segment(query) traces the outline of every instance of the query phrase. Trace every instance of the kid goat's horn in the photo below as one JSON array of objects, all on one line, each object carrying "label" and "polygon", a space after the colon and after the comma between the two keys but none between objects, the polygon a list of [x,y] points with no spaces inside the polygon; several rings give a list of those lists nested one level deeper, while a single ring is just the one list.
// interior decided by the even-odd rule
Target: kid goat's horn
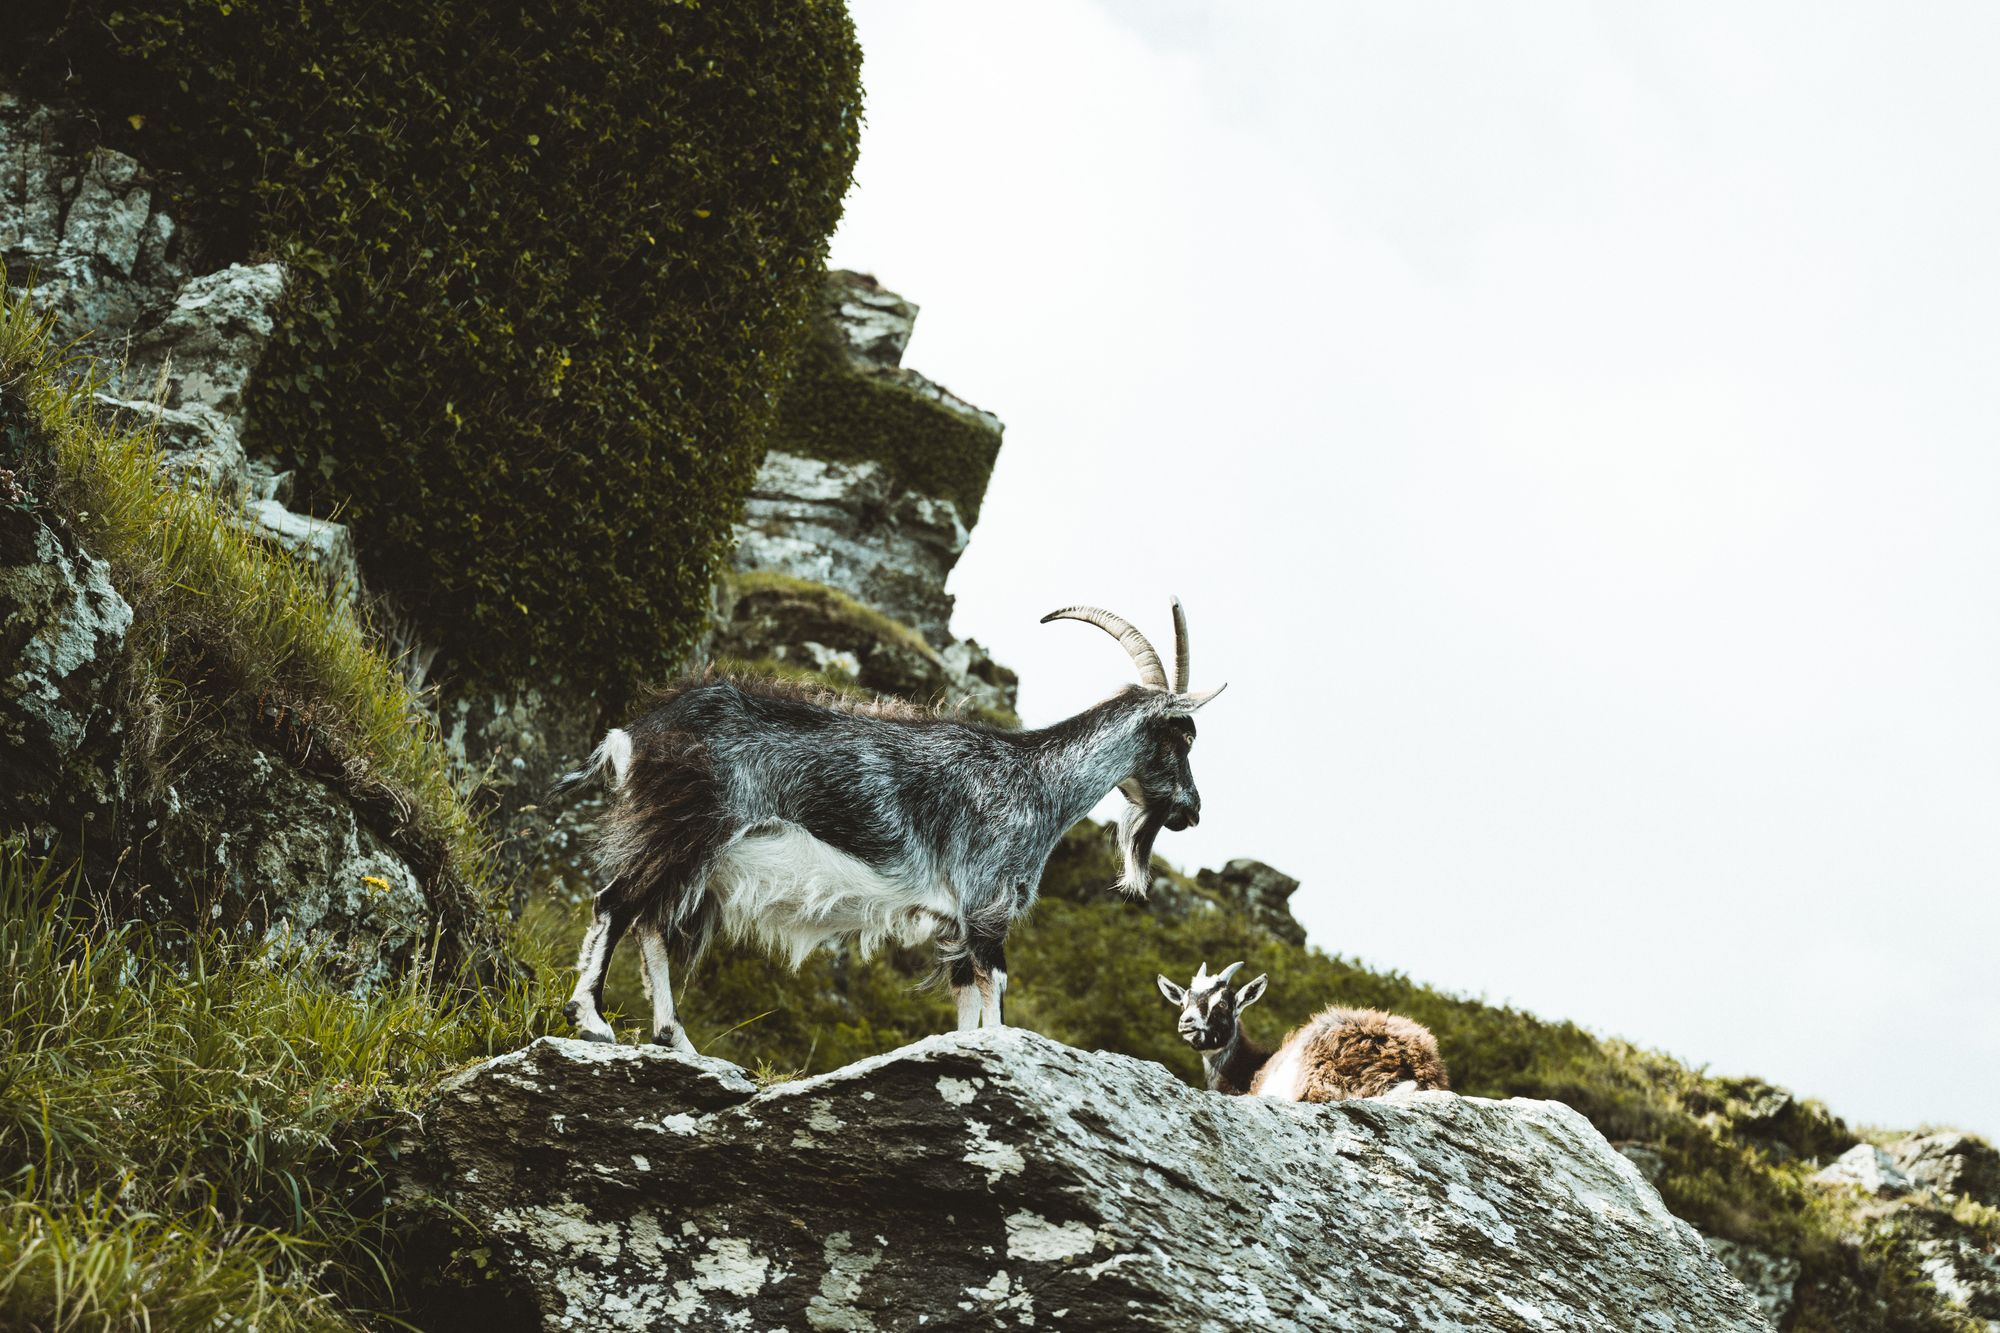
[{"label": "kid goat's horn", "polygon": [[1242,960],[1229,965],[1221,972],[1217,976],[1218,979],[1226,983],[1233,974],[1245,964]]},{"label": "kid goat's horn", "polygon": [[[1142,686],[1163,691],[1169,690],[1169,680],[1159,655],[1138,629],[1123,618],[1100,608],[1085,606],[1071,606],[1054,611],[1043,617],[1041,623],[1047,623],[1059,619],[1074,619],[1096,626],[1111,634],[1128,653],[1137,667]],[[1180,616],[1177,611],[1177,635],[1183,633],[1179,627]]]}]

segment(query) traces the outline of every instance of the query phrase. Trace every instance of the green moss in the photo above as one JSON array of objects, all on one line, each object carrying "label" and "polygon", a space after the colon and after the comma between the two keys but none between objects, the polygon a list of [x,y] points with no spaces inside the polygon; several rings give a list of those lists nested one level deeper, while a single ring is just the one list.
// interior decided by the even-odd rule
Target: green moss
[{"label": "green moss", "polygon": [[844,339],[823,302],[813,318],[811,334],[803,343],[795,372],[784,390],[770,441],[773,448],[804,456],[842,462],[876,461],[885,464],[894,487],[954,501],[968,527],[975,524],[1002,440],[999,434],[886,377],[858,372],[847,359]]},{"label": "green moss", "polygon": [[895,645],[932,662],[939,660],[936,652],[918,631],[835,588],[775,571],[730,572],[722,578],[725,598],[732,600],[774,595],[811,604],[815,615],[849,629],[861,637]]},{"label": "green moss", "polygon": [[845,8],[834,0],[744,0],[726,5],[617,0],[356,4],[317,0],[24,0],[10,9],[1,66],[42,94],[78,97],[94,110],[110,144],[185,183],[176,207],[218,260],[259,253],[291,264],[300,284],[251,393],[252,444],[293,460],[314,508],[340,506],[357,531],[370,583],[444,640],[441,664],[469,675],[599,688],[607,704],[681,655],[699,633],[713,571],[764,447],[764,433],[852,171],[860,124],[859,56]]}]

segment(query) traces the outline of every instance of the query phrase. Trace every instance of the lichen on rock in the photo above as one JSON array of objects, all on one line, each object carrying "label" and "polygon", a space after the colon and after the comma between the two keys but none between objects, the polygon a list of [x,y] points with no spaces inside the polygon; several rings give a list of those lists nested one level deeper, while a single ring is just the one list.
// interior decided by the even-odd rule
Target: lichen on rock
[{"label": "lichen on rock", "polygon": [[1016,1028],[937,1036],[831,1073],[762,1089],[672,1052],[546,1039],[462,1075],[425,1114],[421,1177],[472,1231],[518,1302],[498,1325],[528,1328],[774,1327],[832,1329],[1045,1327],[1142,1329],[1639,1328],[1709,1333],[1767,1328],[1738,1283],[1581,1116],[1556,1102],[1494,1102],[1439,1093],[1311,1106],[1200,1093],[1149,1062],[1075,1050]]}]

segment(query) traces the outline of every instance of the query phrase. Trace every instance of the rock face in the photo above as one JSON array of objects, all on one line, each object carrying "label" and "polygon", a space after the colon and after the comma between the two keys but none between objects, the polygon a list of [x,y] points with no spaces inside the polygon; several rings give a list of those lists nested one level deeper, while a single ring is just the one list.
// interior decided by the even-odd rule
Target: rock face
[{"label": "rock face", "polygon": [[[244,935],[313,951],[325,966],[359,988],[389,980],[428,938],[436,919],[421,879],[385,840],[358,818],[352,804],[334,789],[256,744],[219,732],[189,751],[175,773],[170,817],[162,821],[153,875],[171,894],[200,896],[213,920]],[[160,904],[157,914],[170,916],[172,904]]]},{"label": "rock face", "polygon": [[1947,1132],[1907,1138],[1888,1145],[1888,1158],[1913,1187],[1931,1189],[1944,1196],[1968,1198],[1990,1206],[2000,1207],[2000,1150],[1962,1132]]},{"label": "rock face", "polygon": [[672,1327],[847,1330],[1055,1327],[1067,1330],[1622,1329],[1725,1331],[1767,1329],[1738,1284],[1583,1117],[1556,1103],[1465,1099],[1442,1093],[1311,1106],[1196,1092],[1150,1062],[1074,1050],[1017,1028],[938,1036],[829,1074],[757,1091],[728,1066],[665,1052],[547,1039],[467,1072],[428,1109],[421,1155],[432,1189],[465,1220],[442,1271],[467,1278],[476,1293],[450,1299],[495,1327],[646,1329]]},{"label": "rock face", "polygon": [[1302,947],[1306,942],[1306,932],[1291,914],[1288,901],[1300,886],[1300,881],[1262,862],[1245,857],[1229,861],[1220,871],[1204,869],[1196,876],[1199,885],[1223,900],[1240,906],[1252,921],[1279,938]]},{"label": "rock face", "polygon": [[[764,459],[736,529],[735,568],[741,572],[770,572],[828,587],[913,628],[930,646],[950,692],[1010,713],[1015,707],[1013,674],[995,666],[976,643],[955,641],[948,628],[953,602],[945,583],[970,539],[969,529],[956,502],[899,488],[880,462],[832,462],[773,449]],[[827,276],[826,306],[848,365],[857,375],[889,380],[998,436],[1003,428],[998,419],[901,364],[919,308],[866,275],[837,270]],[[777,639],[773,645],[800,651],[804,645]]]},{"label": "rock face", "polygon": [[35,302],[55,314],[59,330],[97,358],[108,380],[96,402],[115,420],[156,429],[164,471],[210,490],[224,502],[254,501],[236,519],[245,530],[307,560],[337,589],[351,594],[359,586],[352,542],[343,525],[291,512],[271,497],[251,497],[252,464],[241,447],[245,394],[273,333],[287,278],[281,264],[230,264],[213,272],[192,273],[193,245],[169,213],[152,177],[131,157],[93,145],[94,131],[87,118],[26,101],[0,88],[0,261],[17,292],[32,278]]},{"label": "rock face", "polygon": [[26,502],[0,496],[0,816],[7,825],[38,826],[109,816],[125,785],[120,758],[122,724],[111,699],[133,610],[112,584],[109,568],[30,510]]},{"label": "rock face", "polygon": [[0,88],[0,260],[7,264],[9,283],[21,283],[34,271],[39,299],[56,310],[66,330],[129,326],[147,308],[169,299],[187,277],[184,240],[171,217],[156,205],[151,180],[139,163],[124,154],[91,146],[92,129],[85,119],[29,102]]},{"label": "rock face", "polygon": [[1742,1284],[1765,1319],[1775,1327],[1781,1324],[1794,1306],[1796,1287],[1803,1268],[1800,1261],[1752,1246],[1714,1237],[1704,1237],[1705,1242],[1711,1252]]},{"label": "rock face", "polygon": [[872,462],[846,463],[800,457],[775,450],[767,454],[745,503],[745,517],[736,529],[738,570],[770,570],[834,587],[913,626],[932,641],[947,641],[952,601],[943,586],[971,536],[952,501],[891,489],[882,465]]}]

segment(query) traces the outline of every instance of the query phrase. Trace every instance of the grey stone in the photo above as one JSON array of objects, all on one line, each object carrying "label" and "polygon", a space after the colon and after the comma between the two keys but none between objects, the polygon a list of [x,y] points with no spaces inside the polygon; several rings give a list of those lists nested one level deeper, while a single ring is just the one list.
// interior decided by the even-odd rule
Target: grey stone
[{"label": "grey stone", "polygon": [[940,1035],[847,1068],[755,1092],[676,1055],[546,1042],[471,1070],[425,1110],[420,1180],[457,1220],[439,1236],[441,1282],[458,1270],[511,1293],[481,1314],[490,1328],[958,1329],[1031,1327],[1138,1330],[1622,1329],[1715,1333],[1768,1328],[1739,1284],[1579,1114],[1554,1102],[1476,1100],[1440,1093],[1312,1106],[1218,1096],[1186,1087],[1157,1064],[1068,1048],[1019,1028]]},{"label": "grey stone", "polygon": [[259,457],[248,460],[246,471],[247,499],[274,501],[288,508],[292,502],[295,488],[295,475],[294,470],[283,468],[271,459]]},{"label": "grey stone", "polygon": [[1707,1236],[1705,1241],[1711,1251],[1745,1288],[1765,1318],[1774,1326],[1781,1326],[1796,1302],[1796,1287],[1803,1269],[1800,1260],[1741,1243]]},{"label": "grey stone", "polygon": [[1850,1187],[1878,1197],[1891,1197],[1909,1192],[1913,1184],[1888,1153],[1870,1142],[1853,1145],[1832,1164],[1810,1177],[1813,1183],[1832,1188]]},{"label": "grey stone", "polygon": [[1299,881],[1262,862],[1245,857],[1229,861],[1221,870],[1202,869],[1197,876],[1198,885],[1223,901],[1237,906],[1255,923],[1279,938],[1301,947],[1306,943],[1306,930],[1294,918],[1287,904],[1300,885]]},{"label": "grey stone", "polygon": [[1945,1196],[1963,1196],[1991,1206],[2000,1206],[2000,1152],[1980,1139],[1961,1132],[1952,1131],[1907,1138],[1888,1145],[1887,1155],[1915,1187],[1932,1189]]},{"label": "grey stone", "polygon": [[124,154],[94,146],[95,128],[80,114],[34,103],[0,89],[0,263],[7,265],[9,285],[19,293],[32,278],[37,304],[55,313],[63,337],[92,339],[92,350],[106,350],[110,339],[148,308],[165,300],[186,275],[180,265],[177,227],[159,208],[150,180],[139,163]]},{"label": "grey stone", "polygon": [[912,334],[919,306],[882,287],[874,276],[845,270],[830,271],[825,296],[835,325],[845,336],[849,358],[860,366],[898,368]]},{"label": "grey stone", "polygon": [[34,822],[103,805],[117,798],[122,783],[115,734],[121,728],[111,695],[134,612],[111,582],[109,566],[60,534],[23,504],[0,501],[0,674],[0,805],[11,821]]},{"label": "grey stone", "polygon": [[[187,900],[206,901],[213,919],[230,929],[283,948],[310,951],[324,965],[359,988],[380,984],[409,962],[429,939],[436,921],[421,878],[376,830],[362,821],[350,799],[284,757],[240,735],[212,732],[188,747],[174,770],[172,816],[161,824],[156,879],[178,901],[147,905],[161,915],[183,916]],[[276,744],[304,753],[311,743],[310,721],[275,709],[260,720]]]},{"label": "grey stone", "polygon": [[84,163],[82,177],[65,215],[58,251],[59,256],[101,260],[117,273],[129,275],[135,271],[152,209],[152,194],[138,163],[127,155],[100,148],[90,153]]},{"label": "grey stone", "polygon": [[562,775],[580,764],[602,735],[594,729],[601,707],[593,701],[564,693],[552,682],[550,689],[460,692],[438,702],[443,744],[461,775],[460,789],[473,793],[486,814],[482,823],[500,869],[499,880],[517,885],[517,896],[545,889],[552,878],[584,885],[589,865],[588,840],[607,793],[603,783],[558,784]]},{"label": "grey stone", "polygon": [[123,426],[155,432],[161,470],[178,481],[207,490],[225,502],[236,503],[246,492],[249,465],[235,428],[218,413],[201,403],[179,408],[98,393],[94,400]]},{"label": "grey stone", "polygon": [[199,404],[214,411],[234,428],[241,430],[244,392],[275,329],[276,310],[284,295],[287,274],[282,264],[266,263],[255,265],[237,264],[187,280],[176,294],[170,307],[132,337],[128,364],[120,380],[123,391],[145,397],[163,378],[166,404],[177,409]]},{"label": "grey stone", "polygon": [[893,490],[880,463],[843,463],[802,457],[774,450],[767,454],[746,502],[743,520],[736,526],[738,570],[769,570],[833,587],[913,627],[933,643],[948,641],[952,600],[944,584],[969,540],[969,532],[951,501]]},{"label": "grey stone", "polygon": [[351,601],[357,596],[360,585],[359,568],[350,531],[345,525],[288,510],[275,500],[249,500],[243,507],[244,522],[250,531],[309,563],[337,595]]}]

